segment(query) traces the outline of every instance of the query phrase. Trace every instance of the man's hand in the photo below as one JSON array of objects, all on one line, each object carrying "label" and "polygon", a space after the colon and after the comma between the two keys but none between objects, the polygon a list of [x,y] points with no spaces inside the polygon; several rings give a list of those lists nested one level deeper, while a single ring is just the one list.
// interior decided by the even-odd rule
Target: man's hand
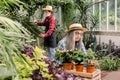
[{"label": "man's hand", "polygon": [[45,34],[39,34],[40,37],[43,38],[45,37]]},{"label": "man's hand", "polygon": [[37,24],[38,20],[34,20],[34,23]]}]

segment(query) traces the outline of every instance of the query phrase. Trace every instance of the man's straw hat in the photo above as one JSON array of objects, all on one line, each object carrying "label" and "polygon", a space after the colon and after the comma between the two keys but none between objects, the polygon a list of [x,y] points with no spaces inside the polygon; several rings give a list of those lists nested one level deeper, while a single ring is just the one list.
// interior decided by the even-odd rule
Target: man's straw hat
[{"label": "man's straw hat", "polygon": [[73,23],[75,24],[71,24],[69,27],[69,28],[67,32],[69,33],[71,31],[76,30],[80,30],[84,32],[88,31],[87,30],[87,28],[82,27],[82,25],[78,23]]},{"label": "man's straw hat", "polygon": [[52,6],[48,5],[44,8],[42,9],[45,10],[53,11],[52,8]]}]

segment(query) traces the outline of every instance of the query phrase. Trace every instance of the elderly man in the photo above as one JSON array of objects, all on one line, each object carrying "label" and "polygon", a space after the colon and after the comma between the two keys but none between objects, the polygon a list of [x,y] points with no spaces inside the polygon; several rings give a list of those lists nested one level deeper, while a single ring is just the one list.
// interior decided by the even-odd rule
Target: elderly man
[{"label": "elderly man", "polygon": [[36,24],[40,26],[45,26],[45,34],[40,34],[38,35],[42,38],[44,38],[44,46],[47,47],[48,51],[48,56],[53,60],[55,60],[55,54],[56,40],[56,33],[55,35],[56,29],[56,20],[53,14],[53,11],[52,6],[47,5],[45,8],[42,9],[45,11],[46,17],[44,21],[42,22],[39,21],[35,21]]}]

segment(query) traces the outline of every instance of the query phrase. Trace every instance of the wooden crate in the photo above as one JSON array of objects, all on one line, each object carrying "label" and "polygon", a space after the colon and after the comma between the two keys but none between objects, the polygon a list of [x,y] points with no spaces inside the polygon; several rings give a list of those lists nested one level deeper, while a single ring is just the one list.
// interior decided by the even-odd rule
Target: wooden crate
[{"label": "wooden crate", "polygon": [[87,73],[85,69],[83,72],[78,72],[74,70],[66,70],[67,73],[73,74],[78,76],[78,75],[82,77],[82,80],[101,80],[101,70],[97,69],[92,73]]}]

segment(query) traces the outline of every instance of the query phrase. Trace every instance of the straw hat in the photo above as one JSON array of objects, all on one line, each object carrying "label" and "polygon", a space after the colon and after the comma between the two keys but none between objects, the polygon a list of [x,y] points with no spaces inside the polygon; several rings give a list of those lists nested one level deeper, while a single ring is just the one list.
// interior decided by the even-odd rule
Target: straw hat
[{"label": "straw hat", "polygon": [[87,28],[83,28],[81,24],[77,23],[73,23],[75,24],[71,24],[69,27],[69,28],[67,32],[69,33],[71,31],[76,30],[80,30],[84,32],[88,31],[87,30]]},{"label": "straw hat", "polygon": [[45,10],[53,11],[52,8],[53,7],[48,5],[44,8],[42,9]]}]

